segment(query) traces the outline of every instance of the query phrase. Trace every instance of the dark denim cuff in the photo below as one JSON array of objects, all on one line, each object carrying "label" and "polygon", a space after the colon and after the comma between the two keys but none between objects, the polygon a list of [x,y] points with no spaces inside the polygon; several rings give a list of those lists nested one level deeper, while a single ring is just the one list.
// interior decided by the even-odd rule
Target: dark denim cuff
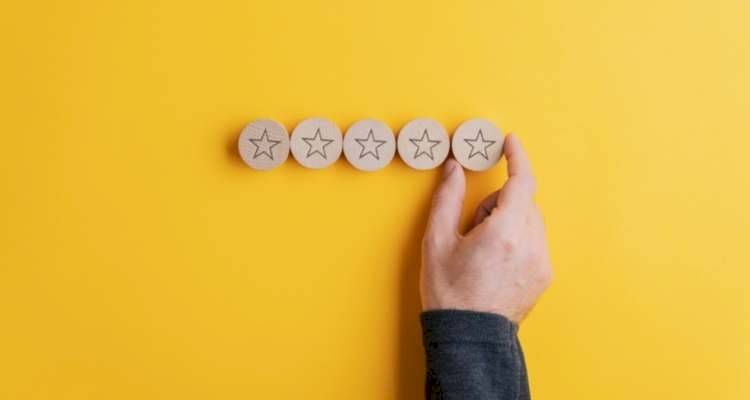
[{"label": "dark denim cuff", "polygon": [[503,344],[511,344],[514,340],[517,329],[516,325],[502,315],[492,313],[461,310],[445,309],[447,310],[433,310],[422,312],[421,319],[424,345],[445,342],[477,342]]}]

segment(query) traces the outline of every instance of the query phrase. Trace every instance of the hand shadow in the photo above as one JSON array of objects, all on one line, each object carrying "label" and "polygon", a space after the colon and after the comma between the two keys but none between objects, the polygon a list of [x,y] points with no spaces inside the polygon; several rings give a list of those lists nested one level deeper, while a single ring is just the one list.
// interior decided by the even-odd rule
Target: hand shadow
[{"label": "hand shadow", "polygon": [[[414,221],[408,236],[404,242],[402,262],[400,266],[400,282],[398,308],[397,312],[399,316],[397,329],[398,341],[397,347],[398,357],[398,364],[395,369],[397,386],[397,399],[404,400],[422,399],[424,397],[425,361],[422,346],[420,319],[421,305],[419,295],[419,273],[421,266],[421,243],[429,212],[431,200],[431,195],[422,200],[421,211]],[[436,186],[441,176],[437,175],[435,184]]]}]

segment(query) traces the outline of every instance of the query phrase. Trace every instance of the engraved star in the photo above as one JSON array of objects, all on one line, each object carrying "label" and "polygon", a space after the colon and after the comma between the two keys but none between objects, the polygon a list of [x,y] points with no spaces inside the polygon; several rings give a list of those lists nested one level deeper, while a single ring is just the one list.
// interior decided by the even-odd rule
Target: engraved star
[{"label": "engraved star", "polygon": [[263,132],[259,139],[248,139],[256,148],[253,157],[254,159],[260,156],[266,154],[272,161],[273,159],[272,149],[282,141],[278,140],[272,140],[268,138],[268,134],[265,128]]},{"label": "engraved star", "polygon": [[365,157],[366,155],[371,154],[375,159],[379,160],[379,154],[378,149],[386,143],[386,140],[376,140],[374,137],[374,133],[371,128],[366,139],[355,139],[362,148],[359,157],[361,159]]},{"label": "engraved star", "polygon": [[326,146],[330,145],[335,140],[331,139],[324,139],[319,128],[316,131],[314,136],[310,138],[301,138],[308,146],[308,150],[306,156],[308,158],[317,153],[326,160],[327,156],[325,150]]},{"label": "engraved star", "polygon": [[474,139],[463,139],[470,147],[471,145],[471,150],[468,158],[471,159],[474,155],[479,155],[488,160],[489,158],[487,151],[488,148],[496,142],[495,140],[486,140],[484,139],[482,130],[480,129]]},{"label": "engraved star", "polygon": [[416,146],[416,151],[414,157],[415,159],[424,154],[432,160],[434,160],[433,149],[440,144],[441,140],[431,140],[428,134],[427,128],[425,129],[420,139],[416,139],[412,138],[408,140]]}]

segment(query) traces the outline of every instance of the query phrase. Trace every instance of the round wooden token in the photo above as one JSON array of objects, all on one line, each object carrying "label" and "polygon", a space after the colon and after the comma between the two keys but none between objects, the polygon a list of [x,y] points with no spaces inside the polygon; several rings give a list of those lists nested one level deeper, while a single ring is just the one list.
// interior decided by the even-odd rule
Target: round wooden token
[{"label": "round wooden token", "polygon": [[365,171],[374,171],[383,168],[391,162],[396,150],[396,145],[394,136],[390,128],[383,122],[371,119],[359,120],[351,126],[347,131],[343,141],[343,151],[347,160],[356,168]]},{"label": "round wooden token", "polygon": [[452,138],[452,151],[455,158],[461,165],[470,170],[477,171],[487,170],[496,164],[499,160],[502,154],[504,138],[502,133],[491,121],[484,119],[472,119],[464,122],[457,128]]},{"label": "round wooden token", "polygon": [[342,151],[342,137],[341,132],[336,124],[329,120],[322,118],[309,118],[298,124],[292,132],[290,144],[291,152],[296,160],[305,167],[315,169],[325,168],[333,163],[339,158]]},{"label": "round wooden token", "polygon": [[398,145],[398,152],[402,160],[411,167],[418,170],[425,170],[434,168],[441,164],[448,156],[450,149],[450,141],[445,129],[438,121],[427,118],[419,118],[409,122],[400,130],[397,141]]},{"label": "round wooden token", "polygon": [[243,130],[238,141],[238,147],[240,155],[244,162],[252,168],[259,170],[269,170],[276,167],[284,162],[288,157],[290,147],[288,134],[284,126],[274,120],[266,119],[258,119],[248,124]]}]

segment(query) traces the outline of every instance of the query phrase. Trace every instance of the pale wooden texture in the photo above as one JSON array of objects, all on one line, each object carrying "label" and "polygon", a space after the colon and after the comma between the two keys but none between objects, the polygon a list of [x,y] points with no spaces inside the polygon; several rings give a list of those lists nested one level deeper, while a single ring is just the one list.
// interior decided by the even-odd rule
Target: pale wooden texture
[{"label": "pale wooden texture", "polygon": [[420,170],[432,169],[440,165],[447,157],[450,151],[450,140],[445,129],[438,121],[428,118],[417,118],[405,124],[399,132],[397,142],[398,153],[400,157],[406,164],[415,169]]},{"label": "pale wooden texture", "polygon": [[346,158],[352,166],[360,170],[367,171],[373,171],[381,169],[390,163],[395,154],[396,148],[396,144],[394,136],[389,126],[380,121],[371,119],[365,119],[356,122],[348,129],[344,138],[343,149]]},{"label": "pale wooden texture", "polygon": [[324,168],[334,163],[341,155],[343,144],[343,140],[341,132],[339,128],[334,122],[324,118],[308,118],[298,124],[293,131],[290,142],[291,153],[298,162],[305,167],[313,169],[317,169]]},{"label": "pale wooden texture", "polygon": [[248,124],[243,130],[238,140],[238,150],[243,161],[252,168],[258,170],[270,170],[284,163],[288,157],[289,151],[289,136],[284,126],[274,120],[266,119],[257,119]]},{"label": "pale wooden texture", "polygon": [[502,155],[504,137],[500,130],[491,121],[484,119],[478,118],[465,121],[457,128],[452,138],[452,151],[455,158],[459,163],[467,169],[475,171],[483,171],[489,169],[497,163]]}]

